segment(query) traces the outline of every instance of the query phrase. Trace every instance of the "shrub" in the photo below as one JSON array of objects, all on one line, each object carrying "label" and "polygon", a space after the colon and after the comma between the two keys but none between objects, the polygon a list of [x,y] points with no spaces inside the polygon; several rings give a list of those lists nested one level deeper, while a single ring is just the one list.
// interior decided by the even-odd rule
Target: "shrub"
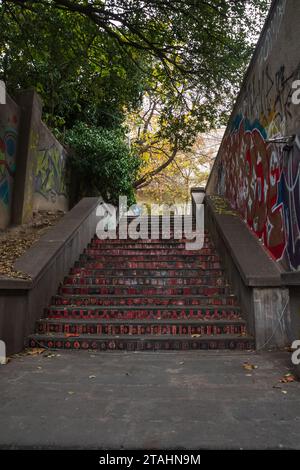
[{"label": "shrub", "polygon": [[107,129],[89,126],[85,123],[79,122],[70,130],[66,134],[66,143],[70,146],[71,150],[69,161],[70,168],[78,183],[77,196],[77,201],[80,197],[101,195],[106,202],[110,202],[117,205],[119,195],[127,196],[129,205],[135,203],[135,197],[133,186],[140,164],[139,159],[130,148],[126,141],[124,130],[122,128],[112,129]]}]

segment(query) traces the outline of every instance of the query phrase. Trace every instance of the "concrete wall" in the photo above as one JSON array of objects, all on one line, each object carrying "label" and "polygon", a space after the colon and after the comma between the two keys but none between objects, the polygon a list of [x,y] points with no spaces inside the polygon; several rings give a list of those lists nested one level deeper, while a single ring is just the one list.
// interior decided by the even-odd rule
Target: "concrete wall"
[{"label": "concrete wall", "polygon": [[66,186],[66,159],[67,155],[65,149],[57,140],[43,122],[41,121],[38,132],[39,137],[36,160],[36,166],[34,174],[33,205],[33,210],[45,209],[46,210],[60,209],[66,211],[68,208],[68,200]]},{"label": "concrete wall", "polygon": [[284,286],[281,277],[281,271],[278,265],[270,256],[254,235],[249,231],[238,214],[230,209],[220,197],[212,196],[205,196],[205,224],[209,231],[220,256],[229,282],[232,286],[242,308],[242,312],[248,325],[248,330],[255,338],[257,350],[274,349],[289,346],[294,338],[294,325],[291,317],[296,318],[292,315],[288,288]]},{"label": "concrete wall", "polygon": [[25,280],[9,278],[0,278],[0,339],[6,342],[7,354],[17,353],[23,349],[27,336],[34,331],[36,321],[44,316],[44,308],[49,304],[51,297],[57,293],[57,288],[76,261],[95,233],[98,219],[96,211],[100,198],[84,198],[70,211],[66,214],[56,226],[48,230],[46,234],[37,241],[15,264],[15,268],[29,275],[31,280]]},{"label": "concrete wall", "polygon": [[20,110],[17,104],[7,95],[6,100],[6,104],[0,104],[0,229],[6,227],[10,222],[11,218],[12,204],[16,166],[17,146],[19,130],[20,114]]},{"label": "concrete wall", "polygon": [[[207,194],[219,194],[227,197],[232,207],[238,210],[244,220],[255,234],[265,245],[274,259],[286,270],[295,271],[300,270],[300,105],[293,104],[292,95],[295,91],[292,87],[293,82],[300,78],[300,56],[299,51],[300,39],[300,0],[274,0],[271,10],[244,81],[227,128],[206,189]],[[287,137],[294,134],[297,136],[292,145],[287,147],[285,143]]]},{"label": "concrete wall", "polygon": [[12,223],[18,224],[30,221],[34,210],[42,209],[49,210],[68,210],[68,200],[66,192],[66,174],[65,169],[67,156],[65,150],[41,120],[42,108],[41,100],[34,90],[26,90],[18,95],[17,104],[7,95],[6,104],[0,104],[0,230]]},{"label": "concrete wall", "polygon": [[300,290],[299,286],[300,282],[299,281],[299,285],[289,286],[290,298],[290,307],[292,314],[292,325],[291,325],[293,337],[291,338],[294,340],[299,340],[300,338]]}]

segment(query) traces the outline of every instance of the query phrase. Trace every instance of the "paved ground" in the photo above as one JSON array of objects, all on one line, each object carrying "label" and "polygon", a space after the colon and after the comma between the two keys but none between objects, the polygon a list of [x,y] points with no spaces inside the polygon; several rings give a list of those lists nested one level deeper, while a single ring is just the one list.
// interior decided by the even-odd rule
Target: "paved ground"
[{"label": "paved ground", "polygon": [[[142,448],[146,449],[265,448],[300,448],[300,383],[280,384],[279,379],[289,371],[289,353],[204,353],[200,352],[142,353],[91,353],[83,352],[61,352],[53,357],[38,356],[13,359],[8,365],[0,367],[0,447],[83,448],[131,449]],[[259,367],[251,372],[242,367],[245,360]]]}]

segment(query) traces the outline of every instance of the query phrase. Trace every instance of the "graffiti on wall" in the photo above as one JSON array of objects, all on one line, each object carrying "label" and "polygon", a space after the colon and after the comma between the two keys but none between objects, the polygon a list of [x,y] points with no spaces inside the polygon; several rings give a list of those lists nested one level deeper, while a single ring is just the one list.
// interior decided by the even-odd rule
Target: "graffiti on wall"
[{"label": "graffiti on wall", "polygon": [[278,205],[281,205],[284,212],[284,220],[286,243],[286,248],[285,255],[287,259],[287,264],[296,270],[300,268],[300,138],[296,137],[293,147],[285,152],[284,151],[283,157],[282,168],[279,183]]},{"label": "graffiti on wall", "polygon": [[5,126],[0,126],[0,200],[5,207],[6,207],[9,211],[12,199],[12,189],[16,166],[17,133],[17,117],[15,116],[9,117]]},{"label": "graffiti on wall", "polygon": [[286,56],[285,52],[297,36],[295,31],[292,36],[287,38],[286,32],[291,30],[290,24],[294,14],[288,0],[277,0],[274,4],[273,13],[269,20],[259,44],[257,58],[241,91],[234,118],[230,122],[220,148],[217,171],[217,191],[228,198],[231,204],[241,215],[250,228],[264,244],[272,256],[283,265],[285,269],[300,270],[300,138],[296,138],[293,144],[289,144],[291,134],[299,134],[300,112],[292,102],[293,89],[292,83],[300,78],[300,66],[298,53],[292,52],[294,58]]},{"label": "graffiti on wall", "polygon": [[[232,206],[239,211],[249,226],[263,242],[275,259],[282,262],[286,269],[300,269],[299,220],[299,140],[296,140],[294,148],[289,151],[283,146],[270,141],[287,136],[287,130],[295,118],[292,100],[293,89],[292,84],[299,76],[300,66],[296,67],[292,72],[288,73],[286,68],[283,64],[272,74],[269,64],[249,81],[240,112],[232,121],[231,125],[227,131],[221,147],[221,159],[218,174],[218,191],[228,197]],[[257,116],[257,119],[249,119],[248,116]]]},{"label": "graffiti on wall", "polygon": [[35,176],[35,192],[39,193],[46,199],[54,204],[56,203],[59,196],[63,196],[66,197],[66,182],[65,173],[66,155],[64,150],[60,151],[60,149],[53,145],[52,147],[39,150],[37,157],[37,164]]},{"label": "graffiti on wall", "polygon": [[231,130],[226,136],[222,145],[222,155],[219,172],[219,192],[227,197],[234,208],[238,210],[248,225],[268,249],[275,259],[282,261],[286,267],[296,269],[300,268],[300,140],[296,139],[293,148],[287,148],[283,145],[268,143],[266,128],[257,120],[252,123],[241,115],[238,115],[233,123]]},{"label": "graffiti on wall", "polygon": [[259,120],[262,126],[264,127],[269,138],[276,136],[285,136],[289,125],[293,120],[293,108],[292,97],[294,90],[292,87],[293,82],[300,78],[300,63],[289,72],[284,64],[280,65],[274,72],[268,64],[257,73],[253,74],[246,87],[240,109],[239,113],[247,117],[252,116]]},{"label": "graffiti on wall", "polygon": [[273,48],[275,41],[278,39],[282,22],[283,22],[284,15],[286,8],[287,0],[280,0],[275,8],[272,18],[266,30],[264,39],[262,44],[260,48],[258,60],[259,65],[262,66],[264,62],[266,62]]},{"label": "graffiti on wall", "polygon": [[[226,138],[223,144],[222,165],[224,172],[223,186],[220,190],[230,201],[231,205],[239,211],[249,226],[264,243],[276,259],[282,256],[285,242],[282,221],[281,207],[277,207],[277,180],[278,182],[281,156],[276,148],[265,144],[266,134],[265,130],[258,121],[251,123],[239,115],[234,122],[232,131]],[[226,184],[230,180],[232,184]]]}]

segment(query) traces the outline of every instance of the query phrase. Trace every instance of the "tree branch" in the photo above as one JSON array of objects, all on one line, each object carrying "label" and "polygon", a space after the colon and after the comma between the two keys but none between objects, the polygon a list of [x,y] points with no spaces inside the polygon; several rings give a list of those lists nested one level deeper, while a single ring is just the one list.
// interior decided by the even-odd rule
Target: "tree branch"
[{"label": "tree branch", "polygon": [[178,150],[178,139],[176,136],[175,140],[174,145],[172,152],[169,156],[166,161],[157,167],[156,169],[152,170],[144,175],[134,183],[134,188],[138,190],[141,185],[145,185],[149,178],[152,178],[159,173],[169,166],[175,158],[177,154]]}]

